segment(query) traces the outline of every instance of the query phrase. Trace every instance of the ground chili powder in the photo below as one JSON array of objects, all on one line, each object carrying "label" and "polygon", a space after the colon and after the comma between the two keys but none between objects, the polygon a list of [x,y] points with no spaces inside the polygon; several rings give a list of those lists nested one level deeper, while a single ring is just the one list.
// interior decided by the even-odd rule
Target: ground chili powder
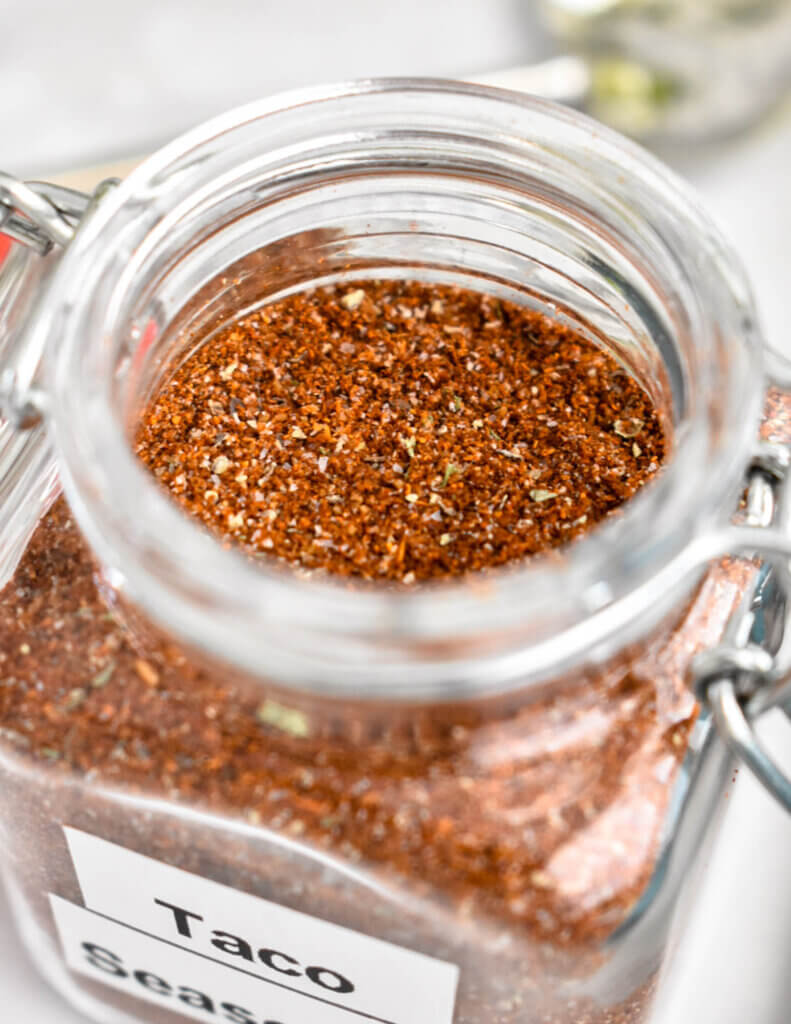
[{"label": "ground chili powder", "polygon": [[573,330],[525,308],[469,290],[403,281],[362,282],[296,294],[267,306],[215,336],[183,364],[146,411],[136,445],[140,457],[183,506],[215,532],[256,552],[271,554],[306,569],[408,583],[502,565],[570,541],[617,508],[655,474],[666,450],[663,431],[649,396],[611,356]]},{"label": "ground chili powder", "polygon": [[[601,664],[578,668],[548,692],[468,704],[407,707],[341,706],[218,672],[156,632],[131,628],[60,498],[40,524],[0,602],[0,726],[3,750],[4,855],[44,934],[52,929],[46,891],[82,902],[59,827],[64,822],[202,875],[461,965],[456,1024],[634,1024],[645,1019],[654,960],[595,995],[588,984],[608,957],[601,943],[627,918],[654,871],[673,784],[697,712],[683,676],[691,655],[717,640],[753,569],[730,561],[712,571],[691,603],[634,647]],[[611,359],[573,331],[493,298],[437,286],[368,282],[291,297],[219,333],[179,368],[147,409],[137,442],[140,455],[185,507],[226,540],[298,567],[403,584],[491,567],[570,540],[612,511],[655,472],[663,453],[663,434],[647,395]],[[266,829],[341,860],[399,895],[381,905],[347,878],[332,878],[311,856],[291,861],[268,846]],[[201,807],[251,826],[243,836],[217,817],[213,828],[178,813],[180,807]],[[167,798],[171,810],[115,801],[113,791]],[[133,1014],[139,1004],[80,980],[97,997]]]}]

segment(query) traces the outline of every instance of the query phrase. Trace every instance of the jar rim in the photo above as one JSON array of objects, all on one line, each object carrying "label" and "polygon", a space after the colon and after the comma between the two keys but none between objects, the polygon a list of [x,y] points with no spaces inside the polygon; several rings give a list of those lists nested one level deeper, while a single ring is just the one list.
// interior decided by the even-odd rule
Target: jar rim
[{"label": "jar rim", "polygon": [[[730,516],[757,428],[763,390],[760,337],[750,295],[736,260],[685,184],[642,149],[582,115],[544,100],[489,87],[433,79],[381,79],[295,91],[241,107],[185,134],[150,157],[97,207],[65,254],[49,293],[49,317],[40,317],[35,329],[45,331],[55,439],[62,484],[78,523],[112,584],[175,637],[236,668],[289,685],[342,696],[434,699],[489,694],[556,674],[559,665],[596,652],[598,658],[624,644],[626,636],[667,605],[681,578],[699,567],[688,554],[697,539]],[[104,392],[85,379],[85,354],[106,345],[107,311],[122,300],[124,263],[130,246],[145,247],[149,215],[160,225],[175,213],[161,183],[198,172],[196,181],[209,188],[217,179],[211,164],[239,131],[258,131],[265,145],[268,120],[335,104],[338,118],[371,96],[384,102],[396,120],[416,97],[441,118],[443,109],[461,101],[467,123],[483,132],[510,133],[515,146],[546,145],[550,135],[565,153],[586,161],[590,176],[616,170],[638,218],[661,216],[663,228],[673,224],[678,269],[699,346],[716,333],[730,355],[710,378],[665,470],[618,515],[559,552],[481,576],[399,590],[298,577],[285,570],[252,565],[238,551],[226,550],[184,515],[140,466]],[[724,419],[714,425],[708,403],[714,388],[726,389]],[[710,436],[724,433],[711,462]],[[706,489],[690,483],[705,473]]]}]

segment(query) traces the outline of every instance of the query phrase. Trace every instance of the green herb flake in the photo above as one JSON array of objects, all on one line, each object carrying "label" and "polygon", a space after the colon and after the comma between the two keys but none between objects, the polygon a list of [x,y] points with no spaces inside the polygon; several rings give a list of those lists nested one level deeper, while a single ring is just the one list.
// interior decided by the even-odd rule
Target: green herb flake
[{"label": "green herb flake", "polygon": [[269,699],[260,704],[255,716],[260,723],[270,726],[295,737],[306,737],[310,733],[308,718],[304,713],[296,709],[287,707]]},{"label": "green herb flake", "polygon": [[403,446],[411,459],[415,457],[415,450],[417,439],[415,436],[407,438],[401,435],[400,439]]},{"label": "green herb flake", "polygon": [[111,660],[91,679],[91,686],[95,689],[100,689],[108,684],[115,670],[115,662]]},{"label": "green herb flake", "polygon": [[441,488],[445,488],[449,483],[453,476],[458,475],[460,471],[459,467],[452,463],[450,463],[446,466],[441,484]]}]

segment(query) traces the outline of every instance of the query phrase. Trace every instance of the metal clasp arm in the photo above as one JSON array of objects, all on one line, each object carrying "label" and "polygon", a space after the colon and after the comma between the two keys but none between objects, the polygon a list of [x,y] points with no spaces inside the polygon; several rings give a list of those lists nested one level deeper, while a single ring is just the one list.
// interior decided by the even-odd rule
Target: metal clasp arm
[{"label": "metal clasp arm", "polygon": [[[769,708],[786,703],[791,695],[791,657],[786,603],[791,595],[789,561],[791,557],[791,536],[787,529],[791,512],[791,482],[789,448],[777,445],[762,445],[754,460],[748,481],[746,525],[733,528],[731,550],[748,555],[755,555],[767,560],[722,644],[694,658],[691,670],[692,684],[699,700],[710,709],[716,727],[733,754],[745,763],[768,792],[791,814],[791,781],[758,737],[752,722]],[[783,620],[780,637],[763,636],[761,645],[753,641],[754,613],[769,586],[775,589]]]},{"label": "metal clasp arm", "polygon": [[[108,191],[119,182],[115,179],[107,179],[99,184],[91,195],[46,182],[24,182],[0,170],[0,234],[5,234],[44,257],[53,249],[65,247],[71,240],[79,224]],[[0,373],[0,420],[6,420],[17,430],[29,430],[40,422],[46,411],[46,395],[28,379],[20,381],[14,359],[9,357],[10,349],[6,346],[4,356],[7,361]]]},{"label": "metal clasp arm", "polygon": [[24,182],[0,170],[0,232],[36,250],[39,254],[44,255],[55,246],[65,246],[72,238],[77,224],[88,207],[90,197],[74,190],[39,182]]}]

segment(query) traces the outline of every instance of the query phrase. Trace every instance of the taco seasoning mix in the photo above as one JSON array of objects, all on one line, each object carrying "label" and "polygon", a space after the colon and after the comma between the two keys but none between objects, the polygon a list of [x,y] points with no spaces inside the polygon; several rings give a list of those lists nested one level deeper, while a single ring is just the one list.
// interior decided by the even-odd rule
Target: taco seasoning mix
[{"label": "taco seasoning mix", "polygon": [[591,342],[533,312],[472,292],[418,284],[362,282],[343,289],[300,294],[270,306],[217,336],[183,365],[145,414],[136,449],[143,461],[189,512],[224,538],[305,569],[410,583],[503,565],[572,540],[627,500],[657,471],[664,452],[663,432],[649,398],[632,378]]},{"label": "taco seasoning mix", "polygon": [[[53,821],[246,894],[454,966],[453,994],[444,1019],[463,1024],[625,1024],[645,1020],[656,962],[640,963],[608,980],[607,940],[628,919],[655,871],[672,788],[697,714],[683,674],[693,653],[716,641],[752,570],[730,561],[713,570],[684,612],[608,662],[577,670],[563,686],[484,701],[405,706],[333,703],[226,676],[128,614],[98,570],[62,498],[40,524],[0,602],[0,735],[13,756],[37,771],[35,786],[20,772],[9,779],[5,800],[20,811],[13,851],[46,930],[51,927],[44,889],[64,900],[91,902]],[[216,331],[163,382],[143,411],[133,442],[140,459],[181,508],[225,544],[300,575],[343,577],[347,586],[405,588],[455,577],[476,578],[572,542],[618,509],[660,470],[669,440],[649,395],[612,357],[576,330],[512,303],[456,287],[413,282],[363,281],[290,295]],[[244,936],[200,909],[160,895],[155,910],[183,947],[211,926],[213,949],[283,986],[311,984],[310,1009],[316,1020],[426,1022],[342,1008],[355,980],[330,965],[305,965],[284,933]],[[96,979],[82,981],[87,992],[145,1020],[195,1019],[294,1024],[170,976],[165,959],[132,964],[98,941],[90,954]],[[197,810],[193,817],[134,802],[139,794]],[[46,850],[26,866],[26,849]]]}]

